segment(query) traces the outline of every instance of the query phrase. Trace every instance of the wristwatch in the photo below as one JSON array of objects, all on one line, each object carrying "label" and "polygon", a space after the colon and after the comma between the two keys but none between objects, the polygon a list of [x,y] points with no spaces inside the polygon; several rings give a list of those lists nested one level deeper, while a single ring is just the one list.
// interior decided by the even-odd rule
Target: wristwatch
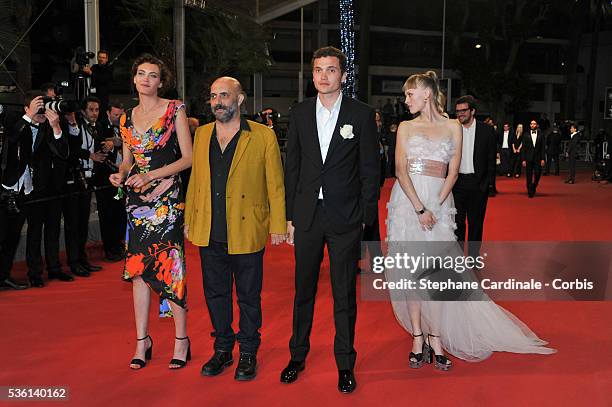
[{"label": "wristwatch", "polygon": [[423,208],[420,210],[415,210],[415,212],[419,215],[420,215],[424,214],[427,209],[424,205]]}]

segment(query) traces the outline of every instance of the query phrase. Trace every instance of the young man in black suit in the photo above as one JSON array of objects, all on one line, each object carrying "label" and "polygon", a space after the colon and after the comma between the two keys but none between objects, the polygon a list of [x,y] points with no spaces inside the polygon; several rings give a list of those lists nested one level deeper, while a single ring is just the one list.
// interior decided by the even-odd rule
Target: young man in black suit
[{"label": "young man in black suit", "polygon": [[310,348],[309,339],[312,324],[317,285],[325,244],[327,244],[330,260],[330,271],[334,303],[335,338],[334,353],[339,373],[338,390],[348,394],[356,388],[356,381],[353,372],[356,356],[354,342],[356,315],[356,272],[360,251],[360,239],[365,225],[372,225],[376,217],[379,183],[379,150],[374,111],[367,105],[342,95],[341,87],[346,78],[346,56],[337,48],[325,47],[315,51],[312,59],[313,81],[318,93],[317,97],[307,100],[293,108],[290,122],[285,173],[288,232],[288,243],[295,243],[295,297],[293,315],[293,334],[290,342],[291,360],[281,374],[281,382],[290,383],[296,380],[300,371],[305,368],[305,360]]},{"label": "young man in black suit", "polygon": [[475,257],[479,256],[483,233],[484,222],[488,198],[489,186],[496,175],[495,171],[496,159],[496,138],[493,127],[475,119],[476,107],[476,101],[470,94],[456,99],[456,110],[457,118],[462,125],[463,135],[462,155],[458,178],[453,188],[453,193],[457,212],[456,219],[457,228],[455,232],[458,242],[464,247],[466,239],[466,219],[468,228],[467,238],[469,255]]},{"label": "young man in black suit", "polygon": [[542,172],[542,168],[545,164],[545,154],[544,137],[535,120],[531,120],[530,125],[530,131],[523,137],[522,160],[522,164],[526,169],[526,176],[527,190],[529,198],[533,198],[535,194]]},{"label": "young man in black suit", "polygon": [[[50,279],[56,278],[62,281],[73,281],[72,277],[62,271],[59,259],[59,242],[61,215],[61,207],[59,199],[53,199],[61,193],[65,180],[65,168],[61,162],[68,157],[68,142],[61,128],[59,116],[56,112],[44,108],[42,92],[29,92],[24,102],[24,114],[17,117],[8,127],[9,134],[7,148],[14,151],[14,155],[8,151],[6,170],[2,178],[2,189],[14,191],[23,203],[22,209],[28,224],[26,242],[26,260],[31,287],[43,287],[42,270],[41,243],[44,237],[45,262]],[[15,236],[15,243],[8,242],[8,253],[2,253],[3,274],[13,260],[19,237]],[[17,224],[11,224],[14,232],[22,228]]]},{"label": "young man in black suit", "polygon": [[570,127],[570,140],[568,148],[568,158],[569,176],[565,183],[571,184],[575,183],[576,168],[576,164],[578,152],[578,145],[581,137],[581,133],[577,129],[576,125],[572,124]]}]

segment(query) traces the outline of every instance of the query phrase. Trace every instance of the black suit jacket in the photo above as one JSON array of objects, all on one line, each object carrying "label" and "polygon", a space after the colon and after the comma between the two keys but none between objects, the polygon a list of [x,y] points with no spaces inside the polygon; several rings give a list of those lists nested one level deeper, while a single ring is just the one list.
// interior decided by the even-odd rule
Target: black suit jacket
[{"label": "black suit jacket", "polygon": [[473,162],[474,166],[475,175],[477,179],[480,190],[484,192],[488,190],[494,179],[495,175],[497,144],[497,137],[493,127],[480,121],[476,121]]},{"label": "black suit jacket", "polygon": [[8,148],[6,168],[2,175],[2,184],[9,186],[16,185],[28,165],[33,174],[33,196],[46,196],[59,193],[62,189],[65,182],[65,168],[61,160],[68,158],[69,148],[64,131],[59,139],[55,139],[53,131],[48,122],[40,124],[34,147],[32,149],[32,131],[29,123],[20,116],[10,118],[7,128],[7,139],[3,148]]},{"label": "black suit jacket", "polygon": [[572,138],[570,133],[570,139],[568,147],[568,156],[571,157],[575,157],[577,154],[578,149],[578,145],[581,139],[582,135],[580,131],[578,131]]},{"label": "black suit jacket", "polygon": [[540,163],[540,161],[545,159],[545,146],[543,132],[539,129],[537,130],[536,143],[534,147],[531,134],[531,129],[523,133],[522,160],[525,161],[535,163]]},{"label": "black suit jacket", "polygon": [[[74,135],[68,134],[67,138],[69,139],[70,153],[67,162],[68,166],[71,170],[70,178],[74,181],[74,169],[81,169],[81,164],[80,159],[87,160],[89,159],[91,153],[89,149],[82,148],[83,140],[83,126],[85,122],[83,119],[79,119],[78,121],[79,135]],[[94,147],[94,151],[101,151],[101,144],[104,140],[106,134],[102,125],[98,121],[95,126],[95,133],[93,139]],[[104,174],[101,173],[105,171],[102,164],[94,162],[94,166],[93,171],[95,176],[96,171],[100,172],[100,176],[93,179],[94,185],[107,185],[102,181],[109,176],[113,172],[108,171]]]},{"label": "black suit jacket", "polygon": [[546,140],[547,149],[548,155],[558,155],[561,151],[561,133],[557,130],[553,130],[548,136]]},{"label": "black suit jacket", "polygon": [[[516,138],[514,130],[510,128],[508,136],[508,146],[507,148],[511,150],[515,139]],[[501,151],[503,145],[504,131],[502,127],[502,130],[498,132],[497,145],[498,151]]]},{"label": "black suit jacket", "polygon": [[[323,163],[318,137],[316,115],[316,98],[309,99],[295,106],[292,111],[289,127],[285,175],[287,221],[292,221],[295,227],[307,231],[312,223],[320,190],[322,186],[325,206],[334,228],[339,231],[348,229],[362,223],[369,225],[373,223],[378,210],[379,176],[380,169],[378,140],[374,112],[369,106],[349,97],[343,96],[337,121],[325,162]],[[354,137],[350,139],[344,139],[340,134],[340,128],[345,125],[352,125]]]},{"label": "black suit jacket", "polygon": [[[93,183],[97,186],[111,185],[109,179],[110,175],[117,172],[119,168],[115,167],[118,153],[121,147],[114,147],[112,151],[107,152],[107,160],[103,163],[94,163],[94,168]],[[98,135],[96,142],[96,151],[101,151],[100,144],[109,138],[113,138],[115,135],[114,129],[112,125],[105,115],[105,117],[101,118],[96,124]]]}]

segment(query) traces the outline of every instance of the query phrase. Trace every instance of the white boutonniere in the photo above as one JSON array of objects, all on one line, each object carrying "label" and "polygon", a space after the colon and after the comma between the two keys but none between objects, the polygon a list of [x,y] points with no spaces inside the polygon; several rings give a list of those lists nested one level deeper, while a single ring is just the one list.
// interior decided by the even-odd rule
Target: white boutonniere
[{"label": "white boutonniere", "polygon": [[350,139],[354,138],[353,130],[353,126],[349,124],[344,124],[340,129],[340,134],[343,138],[344,139]]}]

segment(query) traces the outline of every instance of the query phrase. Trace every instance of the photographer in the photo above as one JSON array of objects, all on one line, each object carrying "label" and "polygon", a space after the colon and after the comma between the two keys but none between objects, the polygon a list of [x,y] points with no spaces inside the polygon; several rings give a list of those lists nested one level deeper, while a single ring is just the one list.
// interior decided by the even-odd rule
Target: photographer
[{"label": "photographer", "polygon": [[92,271],[100,271],[101,267],[93,265],[89,262],[85,248],[88,238],[88,231],[91,201],[91,186],[94,169],[94,163],[103,163],[108,155],[100,150],[100,144],[104,140],[102,127],[97,123],[99,112],[100,100],[90,95],[83,100],[81,114],[77,121],[75,113],[65,115],[68,122],[70,153],[68,160],[68,176],[67,187],[68,193],[63,200],[62,205],[65,233],[67,258],[72,273],[79,276],[88,277]]},{"label": "photographer", "polygon": [[43,287],[42,273],[41,244],[44,229],[45,260],[50,279],[55,278],[65,281],[71,281],[72,277],[62,271],[59,261],[60,208],[59,201],[52,198],[58,195],[61,190],[65,175],[62,160],[68,157],[68,144],[60,126],[59,115],[52,110],[46,109],[40,92],[29,92],[24,102],[24,115],[8,122],[6,148],[3,152],[2,194],[3,198],[2,215],[6,220],[8,227],[2,229],[1,250],[1,279],[3,288],[19,289],[24,287],[10,279],[10,271],[18,243],[25,215],[28,222],[26,252],[29,279],[31,287]]},{"label": "photographer", "polygon": [[125,236],[126,220],[125,201],[115,199],[118,189],[110,184],[109,176],[118,171],[118,167],[122,160],[122,141],[119,129],[119,120],[124,112],[123,104],[116,102],[111,102],[106,112],[99,121],[102,129],[103,137],[98,149],[107,154],[106,159],[103,163],[95,163],[92,182],[96,189],[96,198],[101,235],[105,254],[106,261],[117,262],[123,259],[124,246],[122,242]]},{"label": "photographer", "polygon": [[101,111],[106,111],[108,105],[111,86],[113,78],[113,69],[111,65],[109,65],[109,55],[107,50],[99,50],[97,56],[98,64],[94,64],[91,68],[87,65],[83,67],[83,72],[91,77],[91,94],[93,94],[101,101],[100,108]]}]

